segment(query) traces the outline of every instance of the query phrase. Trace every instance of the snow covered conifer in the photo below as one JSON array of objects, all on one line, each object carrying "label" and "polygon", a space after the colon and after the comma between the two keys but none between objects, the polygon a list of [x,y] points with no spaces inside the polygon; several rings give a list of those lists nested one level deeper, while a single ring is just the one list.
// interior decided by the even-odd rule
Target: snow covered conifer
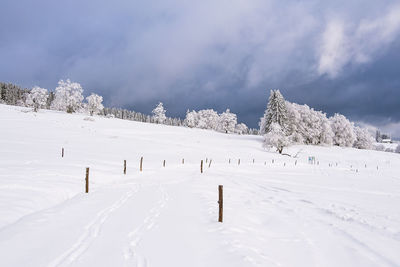
[{"label": "snow covered conifer", "polygon": [[290,143],[288,138],[279,124],[275,122],[272,122],[270,126],[270,131],[266,134],[264,136],[264,146],[267,147],[275,147],[280,154],[282,153],[284,147],[288,146]]},{"label": "snow covered conifer", "polygon": [[354,128],[353,123],[351,123],[345,116],[336,113],[334,116],[329,119],[330,121],[332,130],[334,135],[333,138],[333,143],[334,145],[351,147],[356,139],[356,136],[354,132]]},{"label": "snow covered conifer", "polygon": [[159,124],[163,124],[166,120],[166,114],[165,116],[166,111],[163,106],[163,103],[161,102],[160,101],[156,108],[152,110],[153,118],[155,122]]},{"label": "snow covered conifer", "polygon": [[82,106],[82,102],[84,98],[82,94],[83,90],[80,84],[72,82],[68,79],[66,81],[62,80],[59,81],[57,86],[55,90],[55,98],[52,104],[52,108],[58,110],[65,111],[71,113],[78,111]]},{"label": "snow covered conifer", "polygon": [[279,124],[283,132],[287,134],[288,128],[288,117],[286,105],[285,100],[279,90],[271,90],[271,91],[266,111],[265,111],[264,115],[261,119],[259,124],[260,128],[260,133],[263,134],[268,133],[271,129],[272,122]]},{"label": "snow covered conifer", "polygon": [[358,127],[354,127],[354,131],[356,135],[356,139],[353,146],[356,148],[361,149],[370,149],[373,147],[374,139],[367,129]]},{"label": "snow covered conifer", "polygon": [[32,109],[36,112],[41,108],[45,108],[47,103],[48,93],[47,89],[41,88],[37,86],[36,86],[27,94],[26,98],[26,102],[27,106],[32,107],[34,108]]},{"label": "snow covered conifer", "polygon": [[232,114],[228,108],[226,111],[219,115],[218,126],[219,131],[227,133],[231,133],[235,131],[235,127],[237,123],[237,118],[236,114],[233,113]]},{"label": "snow covered conifer", "polygon": [[87,108],[87,109],[90,115],[93,116],[93,114],[97,114],[101,112],[103,110],[104,106],[102,105],[103,97],[93,93],[90,96],[86,97],[87,103],[88,101]]}]

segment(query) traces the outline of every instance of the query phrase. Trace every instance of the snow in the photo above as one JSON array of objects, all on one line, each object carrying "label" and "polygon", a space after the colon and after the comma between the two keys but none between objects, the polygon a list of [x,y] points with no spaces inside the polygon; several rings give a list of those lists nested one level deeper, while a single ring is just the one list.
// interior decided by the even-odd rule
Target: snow
[{"label": "snow", "polygon": [[[292,155],[298,154],[297,159],[262,149],[262,137],[224,134],[213,131],[134,122],[93,116],[94,121],[85,120],[86,115],[44,110],[34,113],[28,108],[0,105],[0,266],[400,266],[400,177],[400,154],[350,148],[314,146],[291,146],[283,151]],[[218,185],[224,185],[224,223],[218,223]],[[85,167],[90,167],[90,193],[84,194]],[[208,158],[204,173],[200,174],[200,160]],[[308,165],[308,156],[314,156],[319,164]],[[127,175],[123,174],[123,160],[127,160]],[[139,172],[139,160],[143,156],[143,172]],[[65,157],[61,157],[61,147],[65,148]],[[166,159],[166,168],[161,166]]]}]

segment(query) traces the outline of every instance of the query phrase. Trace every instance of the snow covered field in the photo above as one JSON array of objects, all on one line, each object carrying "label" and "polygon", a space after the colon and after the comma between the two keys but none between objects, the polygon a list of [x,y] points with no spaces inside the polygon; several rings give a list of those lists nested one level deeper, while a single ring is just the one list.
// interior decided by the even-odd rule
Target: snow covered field
[{"label": "snow covered field", "polygon": [[[85,120],[85,115],[40,110],[37,114],[26,108],[0,105],[0,266],[230,266],[400,266],[400,154],[336,147],[294,146],[284,152],[299,156],[294,158],[263,151],[260,136],[227,135],[211,131],[142,123],[96,117],[94,121]],[[224,223],[218,223],[218,185],[224,185]],[[85,167],[90,167],[90,194],[84,194]],[[200,159],[212,159],[211,166],[205,164],[204,174],[200,174]],[[320,165],[308,165],[308,156],[314,156]],[[127,175],[123,174],[123,160],[127,160]],[[139,172],[139,160],[143,156],[143,172]],[[61,158],[61,147],[65,147],[65,157]],[[161,166],[166,159],[166,167]]]}]

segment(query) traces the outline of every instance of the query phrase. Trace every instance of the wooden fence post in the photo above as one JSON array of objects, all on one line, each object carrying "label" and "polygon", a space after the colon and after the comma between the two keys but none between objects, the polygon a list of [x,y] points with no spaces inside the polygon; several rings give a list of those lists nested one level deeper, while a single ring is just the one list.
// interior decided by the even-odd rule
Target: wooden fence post
[{"label": "wooden fence post", "polygon": [[164,159],[163,163],[163,167],[165,167],[165,165],[166,161]]},{"label": "wooden fence post", "polygon": [[238,159],[238,165],[240,165],[240,159]]},{"label": "wooden fence post", "polygon": [[274,163],[274,159],[272,159],[272,163]]},{"label": "wooden fence post", "polygon": [[64,157],[64,148],[62,148],[62,157]]},{"label": "wooden fence post", "polygon": [[208,159],[207,157],[205,163],[208,163]]},{"label": "wooden fence post", "polygon": [[219,208],[219,213],[218,222],[223,222],[223,185],[219,185],[218,189],[219,191],[219,202],[218,200]]},{"label": "wooden fence post", "polygon": [[231,163],[231,159],[229,157],[229,165]]},{"label": "wooden fence post", "polygon": [[89,167],[87,167],[86,170],[86,175],[85,180],[86,184],[85,191],[87,194],[89,191]]},{"label": "wooden fence post", "polygon": [[124,160],[124,168],[123,171],[125,175],[126,173],[126,160]]},{"label": "wooden fence post", "polygon": [[255,159],[253,159],[253,165],[255,163]]},{"label": "wooden fence post", "polygon": [[212,159],[210,159],[209,166],[208,167],[210,168],[212,161]]},{"label": "wooden fence post", "polygon": [[182,160],[182,164],[184,164],[184,157]]},{"label": "wooden fence post", "polygon": [[201,160],[200,169],[201,173],[203,173],[203,160]]},{"label": "wooden fence post", "polygon": [[295,162],[295,167],[297,164],[297,159]]},{"label": "wooden fence post", "polygon": [[264,165],[266,165],[266,161],[265,160]]},{"label": "wooden fence post", "polygon": [[142,172],[143,161],[143,157],[141,157],[140,164],[140,172]]}]

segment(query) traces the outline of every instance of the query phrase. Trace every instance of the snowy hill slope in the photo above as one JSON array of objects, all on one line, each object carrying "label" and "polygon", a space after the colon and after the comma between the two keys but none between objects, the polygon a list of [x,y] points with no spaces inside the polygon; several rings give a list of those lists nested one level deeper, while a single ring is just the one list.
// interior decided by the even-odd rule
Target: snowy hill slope
[{"label": "snowy hill slope", "polygon": [[[335,266],[400,266],[400,154],[332,147],[294,146],[288,150],[289,155],[299,154],[297,159],[264,151],[261,145],[262,137],[229,135],[203,130],[141,123],[96,117],[94,121],[84,120],[85,115],[43,111],[36,114],[24,108],[0,105],[0,266]],[[217,186],[224,185],[224,223],[218,223]],[[90,193],[84,194],[85,167],[90,167]],[[200,160],[208,158],[204,173],[200,174]],[[320,165],[310,165],[307,161],[309,156],[315,156]],[[123,160],[127,160],[127,175],[123,174]],[[143,172],[139,172],[139,160],[143,156]],[[61,158],[61,147],[65,147],[65,157]],[[166,167],[161,166],[166,159]]]}]

